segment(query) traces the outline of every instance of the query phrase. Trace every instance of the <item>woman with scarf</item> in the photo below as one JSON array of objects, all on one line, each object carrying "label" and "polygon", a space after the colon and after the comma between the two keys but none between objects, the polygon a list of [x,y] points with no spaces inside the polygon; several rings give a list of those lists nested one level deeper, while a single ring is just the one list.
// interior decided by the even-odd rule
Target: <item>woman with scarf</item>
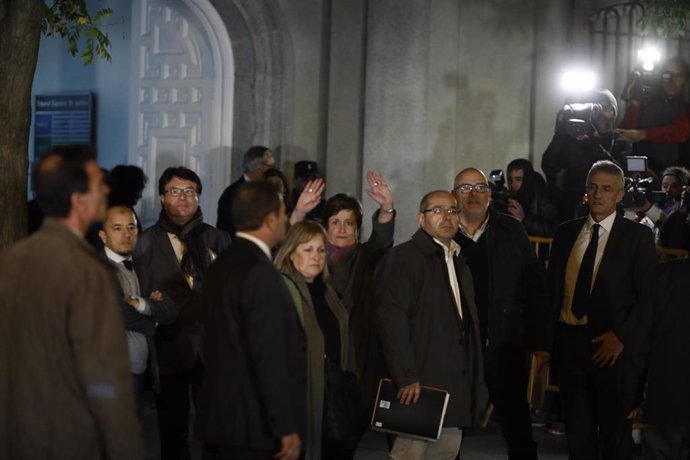
[{"label": "woman with scarf", "polygon": [[307,339],[307,433],[304,442],[305,460],[328,459],[353,459],[359,435],[347,439],[334,440],[327,435],[324,413],[327,366],[335,366],[340,370],[353,372],[355,368],[348,324],[348,313],[330,284],[326,250],[327,240],[326,232],[318,223],[306,220],[292,226],[275,259],[275,265],[283,274],[292,296]]}]

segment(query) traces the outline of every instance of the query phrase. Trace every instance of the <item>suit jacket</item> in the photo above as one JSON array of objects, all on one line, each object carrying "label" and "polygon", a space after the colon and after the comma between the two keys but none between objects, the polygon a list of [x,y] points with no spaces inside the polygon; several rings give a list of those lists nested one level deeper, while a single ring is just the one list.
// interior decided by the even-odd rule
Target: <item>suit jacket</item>
[{"label": "suit jacket", "polygon": [[[657,258],[654,240],[650,228],[616,215],[591,292],[591,302],[587,326],[590,336],[594,338],[608,331],[613,331],[625,347],[619,359],[626,370],[626,388],[631,393],[624,395],[634,399],[639,398],[641,369],[638,355],[646,323],[651,319],[650,310],[645,301]],[[569,221],[561,225],[557,230],[551,250],[548,269],[553,323],[557,322],[562,307],[566,267],[568,258],[579,233],[586,221],[586,217]]]},{"label": "suit jacket", "polygon": [[687,284],[690,279],[690,259],[682,259],[665,263],[659,266],[653,280],[650,292],[650,302],[653,308],[653,319],[646,324],[649,329],[650,346],[644,350],[644,357],[648,367],[643,418],[646,423],[677,426],[690,424],[690,348],[690,299],[687,292]]},{"label": "suit jacket", "polygon": [[234,182],[225,189],[219,198],[217,210],[217,219],[216,228],[225,231],[234,237],[236,230],[234,225],[234,221],[232,213],[232,203],[234,194],[238,187],[247,182],[243,174],[238,180]]},{"label": "suit jacket", "polygon": [[[178,261],[166,230],[157,224],[140,233],[133,257],[134,267],[137,273],[150,273],[152,277],[152,286],[160,290],[177,306],[178,318],[170,324],[158,326],[155,339],[160,373],[165,374],[183,373],[193,368],[200,354],[200,327],[201,309],[199,303],[201,285],[190,288]],[[218,256],[228,245],[231,238],[225,233],[207,224],[203,224],[201,236],[208,249]]]},{"label": "suit jacket", "polygon": [[[117,293],[123,315],[125,330],[139,333],[145,335],[149,350],[149,360],[148,367],[151,373],[152,385],[155,392],[160,391],[159,372],[155,342],[155,333],[157,324],[168,325],[175,321],[177,317],[177,309],[175,303],[163,292],[163,300],[159,301],[150,299],[151,293],[155,290],[152,277],[146,267],[140,266],[138,271],[135,270],[140,289],[139,296],[146,299],[150,309],[150,314],[143,314],[134,309],[126,300],[122,286],[117,282]],[[102,252],[103,257],[118,271],[120,268]]]},{"label": "suit jacket", "polygon": [[0,459],[144,459],[144,451],[135,411],[129,360],[121,312],[111,268],[101,260],[91,246],[60,222],[47,217],[40,230],[4,252],[0,270]]},{"label": "suit jacket", "polygon": [[200,394],[195,430],[198,437],[206,442],[258,448],[274,448],[282,436],[296,432],[304,439],[306,423],[306,339],[290,294],[281,276],[261,249],[251,241],[238,237],[212,266],[207,276],[203,294],[204,316],[204,354],[207,367]]},{"label": "suit jacket", "polygon": [[443,426],[452,427],[469,426],[476,422],[480,411],[484,409],[487,397],[484,384],[479,325],[474,299],[473,283],[469,269],[459,256],[454,258],[462,296],[463,316],[461,321],[452,292],[443,250],[427,233],[420,229],[414,235],[411,240],[389,250],[383,258],[378,286],[381,291],[380,303],[376,307],[375,316],[389,372],[398,388],[418,381],[423,385],[444,389],[451,394]]}]

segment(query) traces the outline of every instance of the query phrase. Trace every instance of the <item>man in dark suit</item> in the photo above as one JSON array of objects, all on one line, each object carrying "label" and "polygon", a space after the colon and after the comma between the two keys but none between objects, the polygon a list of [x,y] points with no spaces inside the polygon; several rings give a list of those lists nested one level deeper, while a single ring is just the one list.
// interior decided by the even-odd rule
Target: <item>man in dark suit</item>
[{"label": "man in dark suit", "polygon": [[610,161],[600,161],[593,165],[587,176],[586,189],[590,213],[588,217],[572,220],[561,225],[556,232],[549,262],[549,279],[556,332],[555,361],[559,374],[570,458],[577,459],[620,459],[630,459],[632,454],[631,421],[627,416],[641,397],[640,384],[639,341],[645,319],[649,317],[645,297],[657,259],[653,236],[648,228],[616,214],[616,206],[624,197],[624,177],[621,169]]},{"label": "man in dark suit", "polygon": [[144,459],[144,450],[136,417],[123,324],[111,269],[84,239],[87,229],[104,217],[107,189],[90,146],[58,146],[42,159],[34,177],[38,200],[46,216],[40,230],[2,253],[0,267],[0,459]]},{"label": "man in dark suit", "polygon": [[211,460],[246,458],[259,459],[279,458],[289,460],[298,458],[300,454],[300,437],[306,427],[306,340],[288,290],[270,260],[270,249],[282,241],[285,235],[287,219],[284,206],[276,188],[268,182],[259,181],[242,185],[235,194],[233,208],[237,230],[236,237],[229,249],[222,254],[208,273],[203,292],[204,318],[204,354],[207,365],[196,421],[196,435],[204,441],[204,459]]},{"label": "man in dark suit", "polygon": [[645,426],[643,430],[643,459],[648,460],[690,460],[690,300],[687,289],[687,284],[690,279],[690,259],[685,258],[668,262],[658,266],[650,291],[653,318],[648,322],[650,345],[645,351],[647,368],[645,399],[642,409],[642,415]]},{"label": "man in dark suit", "polygon": [[262,146],[252,146],[244,153],[242,162],[243,174],[240,178],[227,187],[220,196],[217,209],[217,228],[225,231],[234,236],[236,229],[232,212],[233,195],[241,184],[264,179],[264,173],[275,165],[275,161],[272,151],[266,147]]},{"label": "man in dark suit", "polygon": [[115,269],[120,289],[120,297],[125,326],[136,400],[141,415],[142,396],[145,389],[145,379],[147,371],[154,391],[159,392],[159,377],[154,338],[157,324],[171,324],[177,317],[177,310],[174,304],[158,290],[154,290],[150,273],[141,266],[138,272],[133,271],[132,253],[136,245],[138,233],[137,219],[133,210],[127,206],[113,206],[108,209],[102,228],[99,232],[99,236],[104,245],[104,255]]},{"label": "man in dark suit", "polygon": [[156,331],[156,344],[160,377],[160,392],[157,396],[157,405],[162,459],[189,459],[190,455],[187,443],[190,400],[190,389],[195,398],[200,386],[204,366],[201,356],[201,336],[199,295],[208,269],[217,256],[229,245],[230,239],[227,234],[203,222],[203,215],[198,205],[202,187],[201,181],[196,173],[185,167],[172,167],[165,170],[161,176],[158,185],[162,209],[158,222],[143,232],[139,237],[133,258],[137,272],[151,271],[154,285],[168,296],[178,307],[178,318],[170,325],[159,325]]}]

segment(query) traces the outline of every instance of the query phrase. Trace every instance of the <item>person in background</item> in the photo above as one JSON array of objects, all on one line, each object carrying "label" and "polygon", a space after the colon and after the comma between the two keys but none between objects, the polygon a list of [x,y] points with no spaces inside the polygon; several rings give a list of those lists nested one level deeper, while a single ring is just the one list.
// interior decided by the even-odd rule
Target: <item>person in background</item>
[{"label": "person in background", "polygon": [[268,147],[262,146],[252,146],[243,154],[242,165],[243,175],[224,190],[218,201],[216,227],[221,230],[225,231],[232,237],[236,231],[233,223],[232,206],[234,193],[241,184],[264,179],[264,175],[267,170],[274,167],[276,162],[274,158],[273,153]]},{"label": "person in background", "polygon": [[510,195],[508,201],[507,212],[517,219],[521,221],[528,235],[548,237],[552,236],[558,223],[558,210],[549,197],[546,188],[546,184],[543,178],[535,171],[531,162],[525,159],[515,159],[508,164],[507,169],[508,188]]},{"label": "person in background", "polygon": [[327,261],[327,234],[321,225],[312,221],[306,220],[297,223],[291,227],[284,242],[275,258],[275,265],[282,273],[291,292],[307,338],[307,417],[307,433],[304,443],[306,459],[344,460],[353,458],[357,446],[358,438],[346,440],[335,440],[327,438],[322,427],[325,422],[324,417],[325,366],[336,366],[345,371],[355,372],[355,365],[348,323],[348,313],[330,283]]},{"label": "person in background", "polygon": [[276,168],[269,168],[264,174],[264,180],[274,183],[277,187],[282,197],[286,207],[286,211],[288,215],[292,212],[294,206],[289,192],[290,190],[287,178],[283,172]]}]

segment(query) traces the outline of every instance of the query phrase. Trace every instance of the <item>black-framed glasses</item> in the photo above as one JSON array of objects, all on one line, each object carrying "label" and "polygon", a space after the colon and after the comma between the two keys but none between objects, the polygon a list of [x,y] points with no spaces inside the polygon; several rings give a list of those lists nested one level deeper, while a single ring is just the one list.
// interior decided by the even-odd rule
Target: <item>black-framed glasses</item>
[{"label": "black-framed glasses", "polygon": [[453,191],[459,191],[466,194],[474,190],[477,193],[485,193],[489,189],[489,185],[484,183],[479,183],[475,184],[461,184],[454,187]]},{"label": "black-framed glasses", "polygon": [[187,197],[192,197],[196,195],[197,193],[196,189],[192,188],[184,188],[184,189],[176,187],[171,187],[170,189],[166,190],[165,189],[165,193],[170,195],[174,197],[178,197],[182,195],[186,196]]},{"label": "black-framed glasses", "polygon": [[444,213],[451,216],[456,215],[460,212],[459,211],[458,209],[453,207],[445,208],[440,206],[436,206],[431,208],[423,210],[422,213],[426,213],[430,212],[436,215],[443,215]]}]

